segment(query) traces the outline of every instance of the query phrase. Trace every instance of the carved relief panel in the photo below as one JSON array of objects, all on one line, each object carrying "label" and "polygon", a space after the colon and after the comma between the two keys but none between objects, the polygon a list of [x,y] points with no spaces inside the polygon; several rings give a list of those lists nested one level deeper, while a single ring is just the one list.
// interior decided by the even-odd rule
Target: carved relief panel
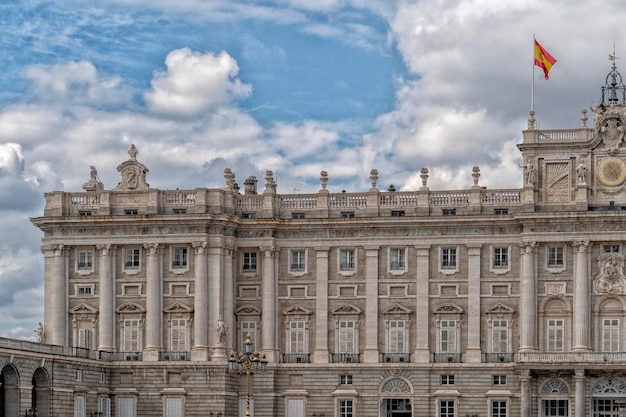
[{"label": "carved relief panel", "polygon": [[571,199],[571,191],[569,171],[569,162],[550,162],[545,164],[545,183],[544,181],[546,203],[568,203]]}]

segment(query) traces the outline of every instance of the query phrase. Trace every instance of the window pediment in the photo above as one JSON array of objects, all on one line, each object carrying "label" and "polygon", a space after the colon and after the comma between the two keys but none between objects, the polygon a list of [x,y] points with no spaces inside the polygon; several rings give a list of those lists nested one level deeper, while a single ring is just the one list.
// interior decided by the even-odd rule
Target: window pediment
[{"label": "window pediment", "polygon": [[98,312],[99,311],[95,308],[90,306],[84,303],[81,303],[68,311],[72,314],[94,314]]},{"label": "window pediment", "polygon": [[126,303],[121,305],[116,309],[117,314],[118,313],[132,313],[145,312],[145,310],[141,305],[134,303]]},{"label": "window pediment", "polygon": [[361,314],[362,310],[357,307],[353,305],[346,304],[339,307],[334,310],[333,313],[335,315],[356,315]]},{"label": "window pediment", "polygon": [[169,313],[186,313],[193,312],[193,308],[190,307],[184,304],[177,302],[169,306],[164,309],[164,312]]},{"label": "window pediment", "polygon": [[514,314],[515,310],[512,308],[501,303],[498,303],[493,306],[487,310],[486,314]]},{"label": "window pediment", "polygon": [[410,309],[397,303],[396,303],[384,311],[383,312],[384,315],[409,315],[413,312]]},{"label": "window pediment", "polygon": [[305,308],[297,304],[294,305],[283,310],[282,313],[284,315],[311,315],[312,311]]},{"label": "window pediment", "polygon": [[438,306],[433,310],[434,315],[435,314],[458,314],[463,313],[463,309],[459,306],[455,304],[443,304]]}]

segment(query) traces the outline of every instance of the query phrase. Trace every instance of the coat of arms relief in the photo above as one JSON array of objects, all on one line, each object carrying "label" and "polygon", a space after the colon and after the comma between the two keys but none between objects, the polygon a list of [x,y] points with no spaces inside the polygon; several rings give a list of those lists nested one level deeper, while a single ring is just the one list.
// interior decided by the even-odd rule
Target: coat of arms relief
[{"label": "coat of arms relief", "polygon": [[605,293],[620,294],[624,293],[624,284],[626,281],[626,275],[624,272],[624,256],[616,253],[606,253],[599,256],[597,260],[598,264],[598,273],[594,276],[595,288],[596,293]]}]

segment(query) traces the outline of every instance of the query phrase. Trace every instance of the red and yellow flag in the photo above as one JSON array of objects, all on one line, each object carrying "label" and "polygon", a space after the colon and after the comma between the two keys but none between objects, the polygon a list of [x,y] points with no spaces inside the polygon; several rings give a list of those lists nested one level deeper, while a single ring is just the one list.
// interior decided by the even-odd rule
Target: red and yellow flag
[{"label": "red and yellow flag", "polygon": [[557,61],[534,39],[534,64],[542,69],[546,80],[550,79],[549,78],[549,72],[551,68]]}]

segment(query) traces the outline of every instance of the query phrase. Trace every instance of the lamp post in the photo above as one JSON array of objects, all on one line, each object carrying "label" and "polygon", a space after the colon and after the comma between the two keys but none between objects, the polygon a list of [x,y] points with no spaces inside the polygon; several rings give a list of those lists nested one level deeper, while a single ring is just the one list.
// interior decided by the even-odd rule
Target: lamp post
[{"label": "lamp post", "polygon": [[38,416],[38,410],[35,408],[30,408],[25,412],[26,417],[34,417]]},{"label": "lamp post", "polygon": [[251,417],[250,406],[250,390],[251,376],[256,371],[265,372],[268,362],[265,355],[253,350],[253,343],[251,339],[251,334],[247,332],[244,344],[244,351],[236,353],[233,351],[230,352],[230,356],[228,362],[229,368],[229,372],[236,372],[241,375],[246,374],[246,408],[245,417]]}]

